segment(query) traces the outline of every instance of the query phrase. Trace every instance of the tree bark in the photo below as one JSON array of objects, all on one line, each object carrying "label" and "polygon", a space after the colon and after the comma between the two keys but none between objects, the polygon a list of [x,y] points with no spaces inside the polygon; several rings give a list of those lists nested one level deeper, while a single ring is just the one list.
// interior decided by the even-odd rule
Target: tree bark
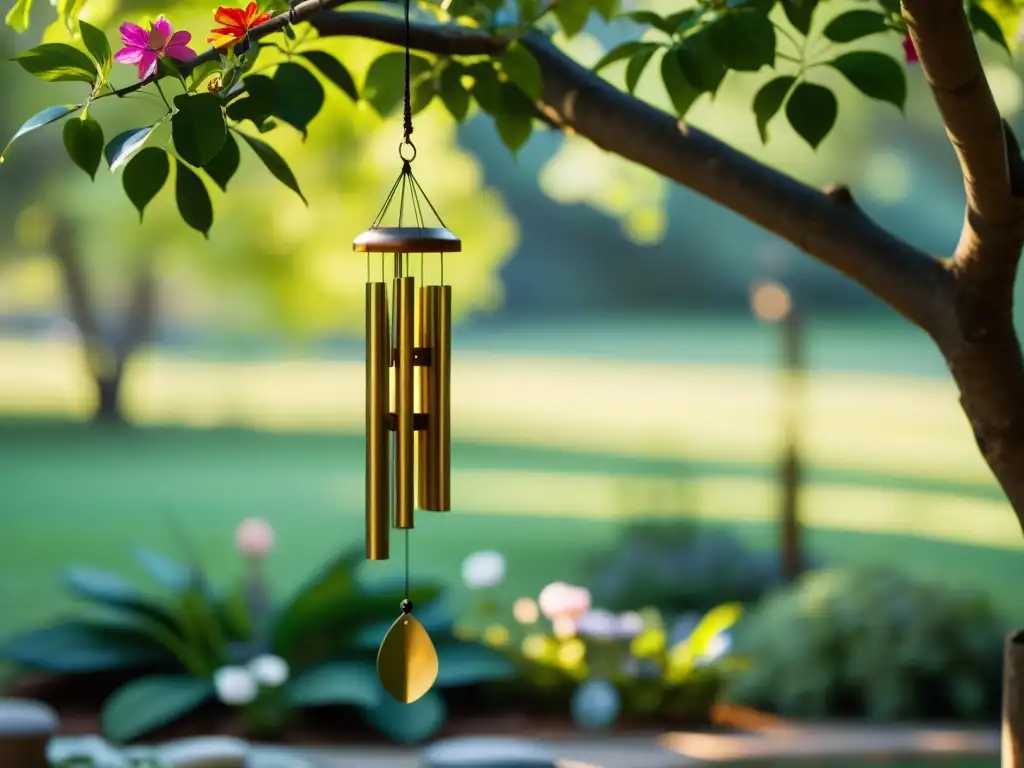
[{"label": "tree bark", "polygon": [[70,317],[78,329],[82,342],[86,365],[94,384],[96,402],[93,417],[96,422],[116,424],[126,423],[121,406],[121,396],[125,370],[132,354],[151,337],[156,311],[154,274],[150,265],[145,264],[134,278],[130,301],[118,343],[111,343],[105,339],[89,290],[76,243],[73,222],[63,217],[58,217],[54,224],[50,239],[51,251],[60,266]]}]

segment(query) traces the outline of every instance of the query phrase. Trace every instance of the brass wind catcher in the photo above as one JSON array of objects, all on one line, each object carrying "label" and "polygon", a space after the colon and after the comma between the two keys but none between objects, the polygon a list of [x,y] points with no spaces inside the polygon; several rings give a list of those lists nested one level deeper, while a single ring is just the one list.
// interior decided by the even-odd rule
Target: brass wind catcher
[{"label": "brass wind catcher", "polygon": [[[438,512],[450,510],[451,441],[450,426],[451,330],[451,286],[444,285],[443,254],[461,252],[461,241],[441,224],[437,227],[424,227],[421,200],[438,216],[410,170],[416,149],[409,142],[399,145],[404,167],[372,227],[354,240],[353,250],[367,254],[368,276],[366,298],[366,558],[385,561],[390,555],[390,529],[413,529],[415,508]],[[410,255],[419,254],[420,280],[424,280],[424,254],[440,255],[440,283],[419,286],[410,271]],[[379,223],[397,195],[399,211],[398,227],[382,227]],[[371,254],[380,254],[381,280],[370,280]],[[393,255],[390,293],[385,274],[385,255]],[[404,226],[403,218],[408,204],[417,226]]]}]

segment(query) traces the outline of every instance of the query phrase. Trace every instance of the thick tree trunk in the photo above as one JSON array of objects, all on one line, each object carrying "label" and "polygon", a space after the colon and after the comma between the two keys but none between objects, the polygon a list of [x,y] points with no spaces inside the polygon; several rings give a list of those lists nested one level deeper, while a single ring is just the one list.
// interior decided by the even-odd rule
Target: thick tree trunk
[{"label": "thick tree trunk", "polygon": [[122,375],[118,373],[110,377],[96,377],[95,381],[97,394],[97,403],[94,415],[94,420],[99,423],[112,424],[124,424],[125,420],[122,413],[120,399]]}]

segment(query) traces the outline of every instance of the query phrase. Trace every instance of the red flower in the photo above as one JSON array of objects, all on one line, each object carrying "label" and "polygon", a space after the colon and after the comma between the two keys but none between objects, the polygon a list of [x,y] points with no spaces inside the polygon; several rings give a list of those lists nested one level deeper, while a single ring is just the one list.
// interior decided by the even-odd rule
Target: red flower
[{"label": "red flower", "polygon": [[244,8],[219,6],[214,14],[215,21],[223,26],[212,30],[207,42],[213,43],[215,48],[221,48],[235,43],[244,38],[249,30],[264,23],[273,17],[271,11],[259,14],[257,2],[251,2]]},{"label": "red flower", "polygon": [[915,63],[919,61],[918,53],[915,45],[911,37],[908,32],[903,41],[903,45],[905,56],[907,63]]}]

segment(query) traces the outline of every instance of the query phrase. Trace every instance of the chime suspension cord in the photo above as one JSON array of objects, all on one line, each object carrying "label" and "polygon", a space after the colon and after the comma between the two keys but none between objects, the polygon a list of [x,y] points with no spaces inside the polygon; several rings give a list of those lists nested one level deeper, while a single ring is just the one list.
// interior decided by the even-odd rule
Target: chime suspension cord
[{"label": "chime suspension cord", "polygon": [[[412,145],[411,138],[413,131],[411,99],[411,51],[410,10],[411,0],[404,0],[405,55],[403,121],[403,144]],[[409,600],[410,584],[410,542],[409,529],[405,529],[404,534],[404,593],[406,600]],[[399,227],[404,226],[404,210],[406,186],[411,175],[410,160],[403,157],[402,190],[400,196]],[[401,276],[403,254],[396,254],[396,277]],[[395,464],[397,467],[397,441],[395,447]]]}]

